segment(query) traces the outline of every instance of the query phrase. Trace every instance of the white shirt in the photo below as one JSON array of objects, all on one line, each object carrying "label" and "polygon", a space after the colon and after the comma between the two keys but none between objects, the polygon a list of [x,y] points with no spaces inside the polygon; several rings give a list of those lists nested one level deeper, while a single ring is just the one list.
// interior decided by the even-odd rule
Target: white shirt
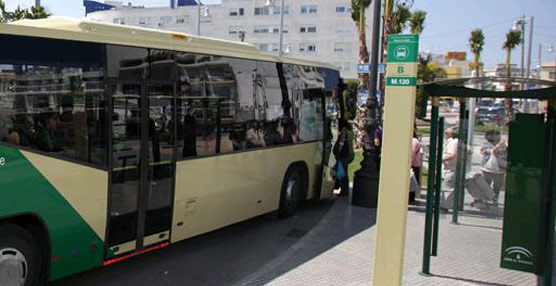
[{"label": "white shirt", "polygon": [[[457,155],[458,145],[458,139],[450,138],[445,141],[444,148],[444,156],[449,155]],[[444,170],[447,171],[455,171],[456,167],[457,156],[453,156],[455,157],[447,161],[444,161]]]}]

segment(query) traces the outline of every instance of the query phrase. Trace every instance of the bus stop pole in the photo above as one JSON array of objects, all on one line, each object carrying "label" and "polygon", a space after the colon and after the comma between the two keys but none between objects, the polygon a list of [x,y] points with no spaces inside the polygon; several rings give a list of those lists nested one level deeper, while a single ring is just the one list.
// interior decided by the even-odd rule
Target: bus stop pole
[{"label": "bus stop pole", "polygon": [[438,121],[438,109],[439,97],[432,97],[431,100],[432,105],[431,114],[431,118],[429,150],[429,154],[427,184],[426,211],[425,224],[425,230],[423,252],[423,261],[422,270],[420,274],[426,276],[430,275],[431,238],[432,234],[433,218],[434,183],[435,179],[437,144],[438,129],[437,125]]},{"label": "bus stop pole", "polygon": [[549,104],[547,112],[549,121],[547,125],[549,130],[547,138],[548,161],[546,174],[546,190],[548,193],[547,211],[548,219],[547,229],[545,245],[546,249],[545,258],[545,263],[542,276],[543,286],[552,286],[553,266],[554,244],[555,208],[556,198],[556,120],[554,117],[554,111]]},{"label": "bus stop pole", "polygon": [[469,122],[470,111],[465,113],[464,129],[462,131],[462,135],[460,138],[464,139],[463,151],[462,162],[461,175],[461,179],[459,187],[461,191],[460,196],[460,202],[461,210],[464,211],[465,185],[465,179],[466,179],[469,150],[468,146],[469,140],[469,125],[468,120]]},{"label": "bus stop pole", "polygon": [[434,188],[435,195],[434,206],[434,221],[432,243],[432,256],[437,256],[438,248],[438,242],[439,226],[440,214],[441,210],[440,203],[442,180],[442,156],[443,148],[439,147],[443,145],[443,137],[442,135],[444,131],[444,116],[439,119],[438,127],[437,138],[438,143],[436,163],[435,178],[436,178]]},{"label": "bus stop pole", "polygon": [[465,112],[466,108],[465,101],[460,101],[459,119],[458,142],[455,181],[453,193],[453,209],[452,224],[458,224],[458,218],[460,202],[460,198],[461,192],[460,186],[463,178],[462,177],[462,159],[464,150],[464,140],[462,136],[461,136],[465,127]]}]

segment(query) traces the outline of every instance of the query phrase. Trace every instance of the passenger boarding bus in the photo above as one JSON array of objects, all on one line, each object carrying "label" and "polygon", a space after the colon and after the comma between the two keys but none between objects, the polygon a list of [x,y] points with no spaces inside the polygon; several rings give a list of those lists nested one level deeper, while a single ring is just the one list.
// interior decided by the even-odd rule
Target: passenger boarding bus
[{"label": "passenger boarding bus", "polygon": [[0,24],[0,274],[0,285],[36,285],[144,253],[263,214],[276,211],[283,217],[292,216],[300,201],[325,199],[331,196],[334,183],[331,173],[334,160],[330,154],[335,124],[334,98],[340,81],[338,71],[330,65],[260,54],[253,45],[191,36],[179,33],[60,18],[25,20],[9,24]]}]

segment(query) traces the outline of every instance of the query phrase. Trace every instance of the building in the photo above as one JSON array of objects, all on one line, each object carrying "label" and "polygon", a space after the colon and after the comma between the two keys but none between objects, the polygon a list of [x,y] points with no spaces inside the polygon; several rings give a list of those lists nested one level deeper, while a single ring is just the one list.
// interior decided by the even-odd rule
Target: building
[{"label": "building", "polygon": [[[168,7],[149,8],[110,2],[112,7],[108,9],[89,10],[87,18],[95,21],[177,31],[192,34],[198,33],[202,36],[252,43],[264,52],[278,54],[280,26],[280,0],[275,0],[274,5],[268,6],[269,0],[222,0],[222,4],[201,6],[190,0],[171,0]],[[284,11],[284,37],[282,51],[290,57],[330,63],[338,67],[343,78],[353,79],[357,78],[358,50],[358,41],[357,28],[351,17],[351,0],[306,0],[300,1],[286,0]],[[372,11],[367,11],[367,19],[371,19]],[[367,32],[372,30],[367,24]],[[85,4],[92,2],[98,2],[86,0]],[[108,5],[108,1],[100,4]]]},{"label": "building", "polygon": [[448,79],[461,78],[470,77],[472,73],[470,65],[470,61],[467,60],[467,52],[447,52],[443,54],[434,54],[429,52],[425,52],[420,55],[427,58],[438,65],[438,67],[442,68],[446,71],[446,75]]},{"label": "building", "polygon": [[543,62],[540,66],[540,79],[545,80],[556,80],[556,62]]}]

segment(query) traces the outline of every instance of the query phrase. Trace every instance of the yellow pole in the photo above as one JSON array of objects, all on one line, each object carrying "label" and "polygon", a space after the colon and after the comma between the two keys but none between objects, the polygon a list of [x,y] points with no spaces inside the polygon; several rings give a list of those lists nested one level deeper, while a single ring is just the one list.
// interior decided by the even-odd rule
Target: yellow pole
[{"label": "yellow pole", "polygon": [[413,35],[391,35],[389,39],[389,46],[385,100],[382,157],[381,164],[377,221],[377,231],[373,279],[373,286],[394,286],[402,284],[406,231],[406,222],[409,190],[411,145],[415,110],[418,37]]}]

